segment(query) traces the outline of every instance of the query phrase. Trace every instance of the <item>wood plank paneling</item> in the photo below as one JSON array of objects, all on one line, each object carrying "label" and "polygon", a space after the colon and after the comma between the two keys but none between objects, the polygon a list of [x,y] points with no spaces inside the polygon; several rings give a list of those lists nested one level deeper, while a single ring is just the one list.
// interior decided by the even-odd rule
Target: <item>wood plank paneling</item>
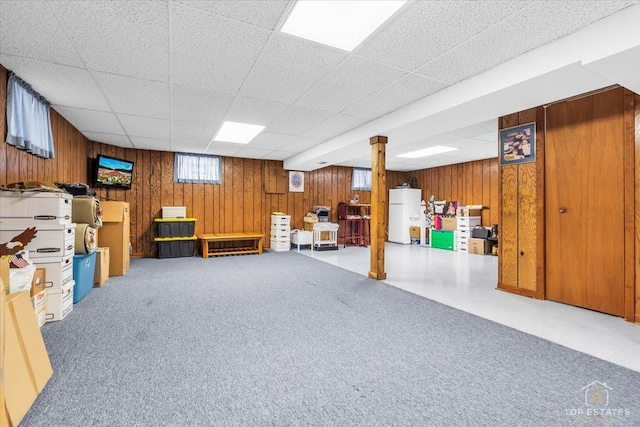
[{"label": "wood plank paneling", "polygon": [[501,179],[502,202],[501,219],[499,233],[499,258],[502,268],[499,268],[499,286],[503,285],[517,287],[518,285],[518,276],[517,235],[518,219],[517,215],[518,207],[518,182],[517,167],[513,165],[501,167]]}]

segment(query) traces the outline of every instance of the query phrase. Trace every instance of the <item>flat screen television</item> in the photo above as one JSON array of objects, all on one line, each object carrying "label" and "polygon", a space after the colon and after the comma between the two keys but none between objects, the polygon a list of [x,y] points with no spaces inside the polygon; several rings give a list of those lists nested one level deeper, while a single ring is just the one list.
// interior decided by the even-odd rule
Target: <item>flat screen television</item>
[{"label": "flat screen television", "polygon": [[96,186],[111,188],[130,189],[132,185],[133,175],[133,169],[134,163],[130,161],[111,157],[99,154],[96,159],[96,163],[94,181]]}]

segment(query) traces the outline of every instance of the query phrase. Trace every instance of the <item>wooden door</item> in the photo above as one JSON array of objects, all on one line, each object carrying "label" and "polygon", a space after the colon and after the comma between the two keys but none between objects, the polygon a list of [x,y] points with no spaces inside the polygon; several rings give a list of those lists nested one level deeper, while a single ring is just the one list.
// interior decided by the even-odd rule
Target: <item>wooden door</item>
[{"label": "wooden door", "polygon": [[546,225],[546,297],[552,300],[624,317],[624,222],[623,89],[615,89],[595,95],[548,106],[546,114],[545,207]]}]

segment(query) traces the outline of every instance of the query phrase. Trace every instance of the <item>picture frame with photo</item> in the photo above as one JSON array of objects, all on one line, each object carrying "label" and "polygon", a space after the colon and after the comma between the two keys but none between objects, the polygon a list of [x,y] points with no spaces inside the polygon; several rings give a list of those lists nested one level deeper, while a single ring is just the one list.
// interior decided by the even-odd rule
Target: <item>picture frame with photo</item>
[{"label": "picture frame with photo", "polygon": [[499,130],[499,137],[500,164],[501,166],[534,162],[536,158],[535,141],[536,126],[535,122],[525,124]]}]

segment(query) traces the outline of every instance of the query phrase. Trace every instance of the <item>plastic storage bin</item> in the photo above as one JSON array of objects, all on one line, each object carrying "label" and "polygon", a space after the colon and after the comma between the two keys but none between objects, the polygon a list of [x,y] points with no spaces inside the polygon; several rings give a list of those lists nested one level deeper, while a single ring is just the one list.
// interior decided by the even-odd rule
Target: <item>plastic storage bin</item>
[{"label": "plastic storage bin", "polygon": [[171,218],[165,218],[163,219],[155,219],[157,226],[158,237],[162,238],[171,237],[190,237],[194,235],[195,225],[196,219],[194,218],[175,219]]},{"label": "plastic storage bin", "polygon": [[186,218],[186,206],[162,206],[162,219],[173,218]]},{"label": "plastic storage bin", "polygon": [[192,236],[188,237],[166,238],[156,238],[158,254],[158,258],[190,257],[194,255],[195,245],[197,238],[196,236]]},{"label": "plastic storage bin", "polygon": [[77,303],[89,293],[93,288],[93,282],[95,271],[96,250],[88,254],[79,254],[74,256],[73,265],[73,277],[75,284],[73,295],[73,304]]}]

